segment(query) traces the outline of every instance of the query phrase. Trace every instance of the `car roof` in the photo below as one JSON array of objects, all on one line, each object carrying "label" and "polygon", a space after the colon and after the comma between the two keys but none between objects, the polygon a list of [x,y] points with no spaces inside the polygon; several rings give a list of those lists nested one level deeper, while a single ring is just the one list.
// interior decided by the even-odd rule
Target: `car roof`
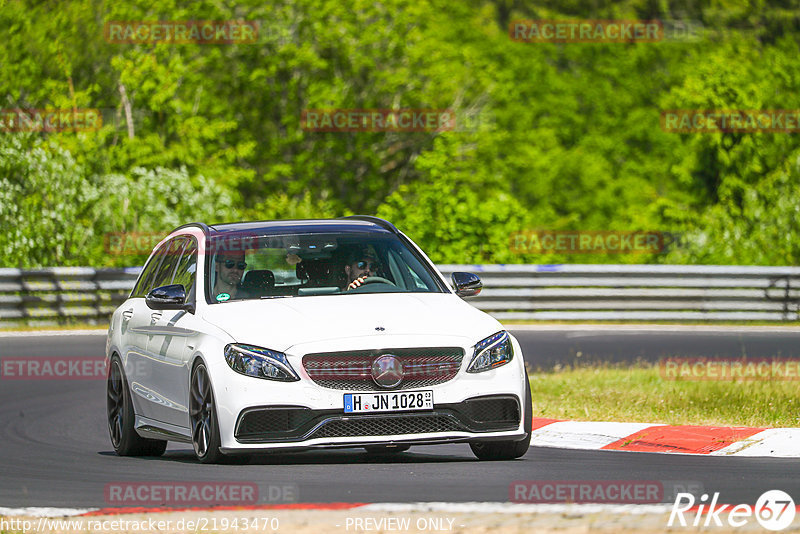
[{"label": "car roof", "polygon": [[386,221],[375,217],[363,216],[351,216],[335,219],[310,219],[250,221],[206,225],[202,223],[191,223],[177,228],[172,232],[194,226],[202,228],[208,236],[242,233],[254,234],[261,233],[273,235],[300,233],[351,233],[356,232],[399,233],[395,227]]}]

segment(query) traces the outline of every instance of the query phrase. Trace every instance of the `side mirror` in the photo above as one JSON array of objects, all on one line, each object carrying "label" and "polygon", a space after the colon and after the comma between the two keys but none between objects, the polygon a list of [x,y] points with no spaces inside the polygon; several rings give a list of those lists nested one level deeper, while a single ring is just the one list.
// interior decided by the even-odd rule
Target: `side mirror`
[{"label": "side mirror", "polygon": [[146,304],[150,309],[157,310],[186,310],[191,311],[192,306],[186,302],[186,294],[184,286],[180,284],[169,285],[158,287],[150,291],[146,296],[145,300]]},{"label": "side mirror", "polygon": [[460,272],[454,272],[452,275],[452,281],[456,291],[456,295],[462,297],[466,297],[478,295],[482,289],[482,282],[478,276],[472,273]]}]

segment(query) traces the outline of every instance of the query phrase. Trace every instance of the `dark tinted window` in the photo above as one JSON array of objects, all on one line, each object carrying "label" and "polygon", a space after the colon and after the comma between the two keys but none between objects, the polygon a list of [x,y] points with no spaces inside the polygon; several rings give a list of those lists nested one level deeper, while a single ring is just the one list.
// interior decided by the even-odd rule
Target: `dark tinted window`
[{"label": "dark tinted window", "polygon": [[165,254],[168,244],[163,244],[151,258],[141,273],[134,289],[130,297],[143,297],[146,295],[150,282],[153,278],[154,274],[158,272],[162,260]]},{"label": "dark tinted window", "polygon": [[197,241],[193,238],[189,238],[190,240],[184,250],[176,270],[172,284],[183,284],[187,295],[190,293],[195,282],[197,263]]},{"label": "dark tinted window", "polygon": [[182,252],[187,240],[183,237],[175,237],[166,244],[167,248],[165,257],[160,266],[158,272],[146,291],[148,292],[155,288],[171,284],[173,279],[176,267],[181,258]]}]

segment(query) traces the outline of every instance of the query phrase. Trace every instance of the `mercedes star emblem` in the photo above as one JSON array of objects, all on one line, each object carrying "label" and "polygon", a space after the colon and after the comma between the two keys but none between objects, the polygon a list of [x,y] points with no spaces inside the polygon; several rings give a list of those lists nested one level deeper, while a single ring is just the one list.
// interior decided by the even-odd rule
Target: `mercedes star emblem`
[{"label": "mercedes star emblem", "polygon": [[385,388],[393,388],[400,384],[404,377],[404,374],[402,362],[395,356],[388,354],[376,358],[373,362],[371,372],[374,382],[379,386]]}]

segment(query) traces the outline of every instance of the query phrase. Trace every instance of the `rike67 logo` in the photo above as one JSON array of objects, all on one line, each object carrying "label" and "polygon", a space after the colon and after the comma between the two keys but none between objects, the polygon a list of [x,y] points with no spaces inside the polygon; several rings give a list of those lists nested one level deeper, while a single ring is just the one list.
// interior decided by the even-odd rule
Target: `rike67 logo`
[{"label": "rike67 logo", "polygon": [[[727,523],[733,527],[740,527],[745,525],[755,516],[756,521],[764,528],[771,531],[780,531],[789,526],[795,518],[796,512],[795,504],[791,496],[780,490],[769,490],[761,495],[754,506],[743,504],[736,505],[718,504],[719,492],[714,493],[711,503],[695,505],[695,497],[689,493],[679,493],[676,498],[671,511],[667,526],[672,527],[677,518],[679,526],[688,526],[685,515],[691,516],[690,512],[696,512],[691,526],[723,526],[721,514],[727,514]],[[709,495],[703,494],[700,498],[700,503],[706,503]]]}]

